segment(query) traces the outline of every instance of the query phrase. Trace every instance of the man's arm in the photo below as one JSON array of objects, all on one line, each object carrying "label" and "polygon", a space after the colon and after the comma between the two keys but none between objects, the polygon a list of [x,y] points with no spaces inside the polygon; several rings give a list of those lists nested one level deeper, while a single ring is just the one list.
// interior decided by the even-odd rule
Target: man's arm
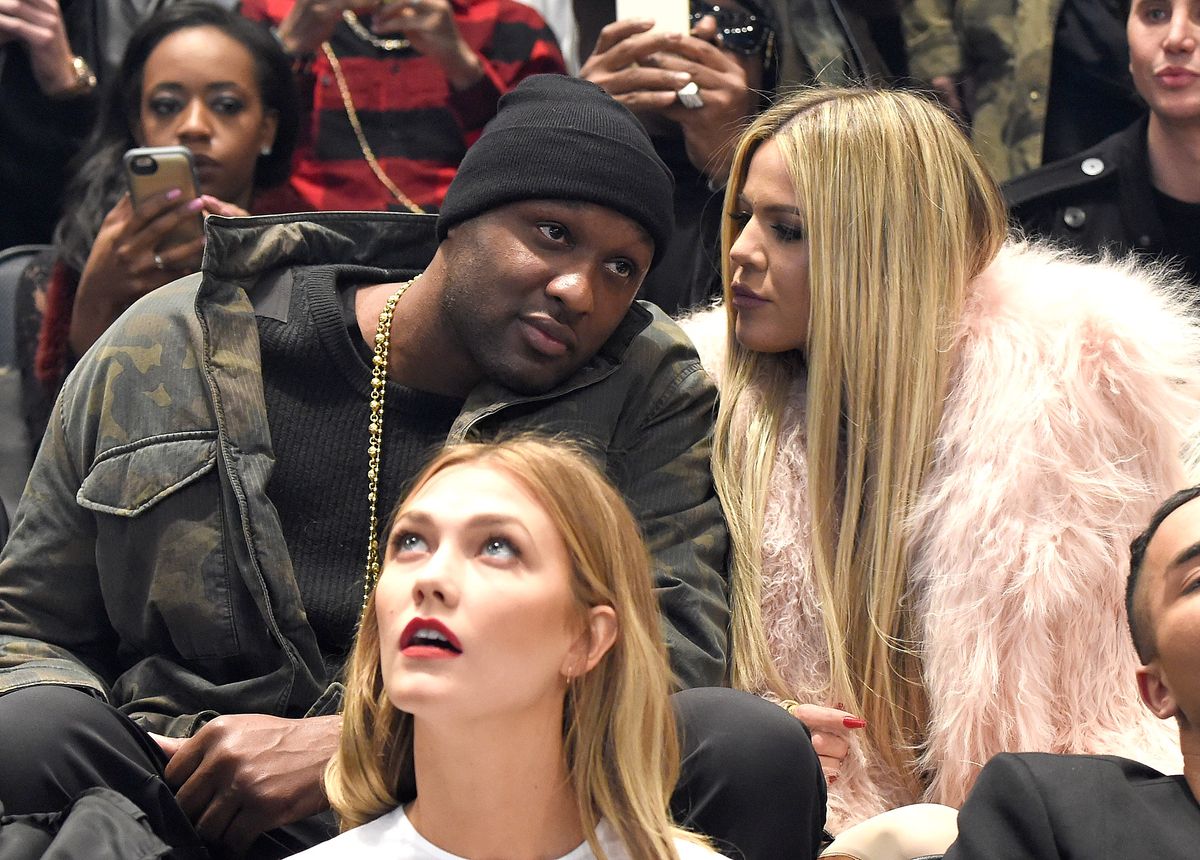
[{"label": "man's arm", "polygon": [[90,514],[75,502],[81,479],[67,450],[59,399],[18,507],[11,535],[0,557],[0,693],[49,682],[82,688],[101,698],[107,698],[108,682],[114,675],[111,660],[115,638],[101,597],[95,559],[95,527]]},{"label": "man's arm", "polygon": [[958,815],[958,838],[945,855],[945,860],[991,860],[995,858],[1059,858],[1049,813],[1043,801],[1040,787],[1022,756],[1004,753],[993,758],[982,771],[974,788]]},{"label": "man's arm", "polygon": [[662,612],[672,667],[681,688],[724,684],[728,657],[727,633],[729,614],[726,574],[728,532],[711,477],[711,432],[717,393],[681,329],[660,317],[655,320],[656,335],[677,339],[657,372],[664,384],[651,389],[652,402],[646,405],[645,420],[626,450],[609,452],[609,469],[641,525],[654,563],[654,585]]}]

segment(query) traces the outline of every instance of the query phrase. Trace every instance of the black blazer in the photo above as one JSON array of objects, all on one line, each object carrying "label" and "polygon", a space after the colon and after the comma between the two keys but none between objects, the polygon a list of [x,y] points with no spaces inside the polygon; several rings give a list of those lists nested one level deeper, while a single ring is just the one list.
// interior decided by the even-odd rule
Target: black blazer
[{"label": "black blazer", "polygon": [[1145,765],[1115,756],[1075,756],[1034,753],[1012,754],[999,754],[986,765],[958,817],[959,837],[945,855],[945,860],[1017,860],[1021,858],[1076,858],[1090,860],[1129,860],[1135,858],[1194,860],[1200,856],[1200,809],[1182,775],[1166,776]]}]

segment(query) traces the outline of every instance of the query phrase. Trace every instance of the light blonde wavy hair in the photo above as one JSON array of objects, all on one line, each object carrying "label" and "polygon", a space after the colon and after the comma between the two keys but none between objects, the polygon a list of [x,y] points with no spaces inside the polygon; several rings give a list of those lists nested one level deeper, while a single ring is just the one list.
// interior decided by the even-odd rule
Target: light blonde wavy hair
[{"label": "light blonde wavy hair", "polygon": [[[733,538],[733,686],[791,696],[771,660],[763,632],[760,609],[763,512],[789,387],[807,371],[806,429],[813,565],[826,631],[832,678],[830,698],[866,719],[870,736],[885,760],[916,787],[922,780],[913,765],[924,736],[926,705],[908,578],[909,552],[906,521],[930,466],[953,357],[951,343],[969,282],[993,261],[1006,237],[1006,213],[997,187],[953,119],[931,101],[910,92],[852,89],[805,89],[758,116],[738,144],[726,197],[722,241],[728,340],[714,448],[714,474]],[[737,237],[738,199],[753,153],[767,139],[777,143],[805,218],[809,245],[810,319],[805,353],[759,354],[737,344],[730,290],[730,250]]]},{"label": "light blonde wavy hair", "polygon": [[[408,494],[392,514],[379,549],[382,558],[391,526],[409,502],[438,474],[460,466],[484,466],[506,473],[530,492],[547,513],[562,538],[572,563],[572,586],[582,630],[590,607],[607,604],[615,610],[619,628],[613,646],[593,669],[570,683],[564,709],[563,743],[570,778],[587,841],[598,858],[606,857],[596,837],[596,825],[606,818],[634,858],[677,860],[674,838],[703,841],[671,825],[667,806],[678,774],[679,750],[669,695],[670,676],[658,607],[651,590],[651,565],[638,525],[623,500],[581,448],[560,440],[521,436],[499,441],[448,446],[421,472]],[[367,604],[349,663],[340,746],[324,773],[327,794],[344,831],[377,818],[416,796],[413,754],[413,717],[391,705],[383,685],[374,595]]]}]

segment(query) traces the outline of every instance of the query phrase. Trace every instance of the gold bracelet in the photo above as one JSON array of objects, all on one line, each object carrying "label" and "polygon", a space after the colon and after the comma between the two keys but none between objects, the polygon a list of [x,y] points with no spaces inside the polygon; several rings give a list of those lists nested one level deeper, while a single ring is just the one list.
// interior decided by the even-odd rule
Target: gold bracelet
[{"label": "gold bracelet", "polygon": [[797,707],[801,704],[794,700],[786,699],[781,701],[777,704],[790,714],[793,707]]}]

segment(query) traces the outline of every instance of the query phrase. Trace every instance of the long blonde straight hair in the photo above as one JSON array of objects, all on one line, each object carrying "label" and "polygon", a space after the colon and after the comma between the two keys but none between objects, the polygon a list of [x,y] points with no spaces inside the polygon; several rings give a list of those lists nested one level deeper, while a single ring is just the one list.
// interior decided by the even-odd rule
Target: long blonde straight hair
[{"label": "long blonde straight hair", "polygon": [[[912,766],[923,738],[926,707],[908,576],[909,554],[906,523],[931,462],[952,360],[951,341],[963,308],[967,284],[994,259],[1006,237],[1006,213],[997,187],[953,120],[932,102],[909,92],[862,89],[812,89],[798,92],[759,116],[738,143],[726,198],[722,240],[728,340],[714,450],[714,473],[733,537],[733,683],[737,687],[792,696],[773,665],[763,634],[760,607],[763,511],[789,388],[806,370],[806,437],[814,575],[821,603],[831,667],[831,699],[866,718],[871,738],[884,758],[915,786],[922,780]],[[754,151],[767,139],[778,144],[807,223],[811,316],[805,353],[757,354],[736,343],[729,252],[737,237],[738,198]]]},{"label": "long blonde straight hair", "polygon": [[[432,478],[450,468],[468,465],[485,466],[504,472],[525,487],[544,508],[562,538],[572,563],[572,587],[582,627],[590,606],[609,605],[617,612],[618,632],[614,645],[591,671],[571,682],[565,702],[563,740],[568,770],[587,840],[598,859],[606,857],[595,835],[601,817],[613,827],[634,858],[677,860],[674,837],[703,842],[671,824],[667,806],[678,774],[679,749],[669,697],[670,675],[658,607],[651,590],[651,563],[637,524],[622,498],[582,450],[566,442],[521,436],[497,442],[460,444],[446,448],[427,466],[392,516],[381,542],[382,559],[393,521]],[[340,746],[324,774],[327,794],[344,831],[379,817],[416,795],[411,715],[396,709],[388,699],[381,673],[378,625],[373,594],[367,604],[348,667]]]}]

